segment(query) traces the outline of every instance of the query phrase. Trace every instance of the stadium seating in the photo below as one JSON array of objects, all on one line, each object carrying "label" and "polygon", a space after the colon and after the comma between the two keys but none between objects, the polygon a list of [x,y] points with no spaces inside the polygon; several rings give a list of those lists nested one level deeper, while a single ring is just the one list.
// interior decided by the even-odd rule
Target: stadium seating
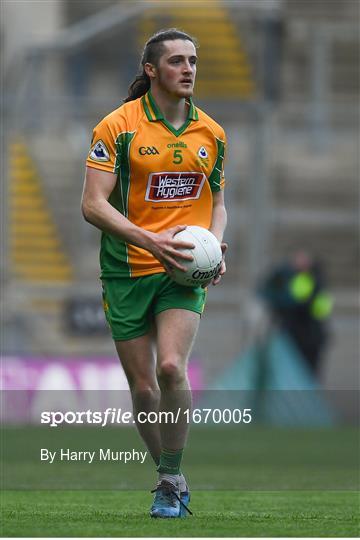
[{"label": "stadium seating", "polygon": [[71,264],[62,244],[53,219],[48,207],[44,189],[35,162],[31,157],[27,145],[23,142],[15,142],[10,145],[10,161],[9,226],[10,236],[9,241],[11,269],[17,279],[35,283],[70,283],[72,275]]}]

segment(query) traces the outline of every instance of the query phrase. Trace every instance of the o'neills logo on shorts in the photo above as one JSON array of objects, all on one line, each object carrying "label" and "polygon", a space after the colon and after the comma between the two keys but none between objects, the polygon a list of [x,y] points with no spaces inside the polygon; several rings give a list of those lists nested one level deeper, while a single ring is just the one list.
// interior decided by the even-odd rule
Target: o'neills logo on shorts
[{"label": "o'neills logo on shorts", "polygon": [[200,195],[205,179],[205,174],[198,172],[162,172],[158,173],[150,173],[145,198],[145,200],[153,202],[168,201],[178,201],[192,199],[198,199]]}]

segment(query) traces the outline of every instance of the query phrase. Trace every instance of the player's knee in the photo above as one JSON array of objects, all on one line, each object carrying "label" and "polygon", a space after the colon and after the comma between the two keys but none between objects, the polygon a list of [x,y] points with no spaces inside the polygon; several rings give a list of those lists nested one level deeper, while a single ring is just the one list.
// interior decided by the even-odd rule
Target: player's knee
[{"label": "player's knee", "polygon": [[137,378],[135,377],[133,378],[128,378],[129,385],[131,392],[139,396],[152,398],[159,390],[159,388],[156,379]]},{"label": "player's knee", "polygon": [[163,362],[160,367],[158,371],[158,378],[160,387],[165,386],[170,386],[177,385],[183,382],[185,376],[185,372],[181,365],[177,362],[172,360],[168,360]]}]

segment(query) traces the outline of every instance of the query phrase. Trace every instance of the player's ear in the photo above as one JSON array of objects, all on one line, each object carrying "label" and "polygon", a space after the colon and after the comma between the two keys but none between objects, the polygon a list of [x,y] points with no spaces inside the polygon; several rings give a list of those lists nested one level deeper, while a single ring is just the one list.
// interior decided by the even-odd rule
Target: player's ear
[{"label": "player's ear", "polygon": [[153,64],[149,63],[145,63],[144,66],[144,70],[150,79],[154,79],[156,76],[156,68]]}]

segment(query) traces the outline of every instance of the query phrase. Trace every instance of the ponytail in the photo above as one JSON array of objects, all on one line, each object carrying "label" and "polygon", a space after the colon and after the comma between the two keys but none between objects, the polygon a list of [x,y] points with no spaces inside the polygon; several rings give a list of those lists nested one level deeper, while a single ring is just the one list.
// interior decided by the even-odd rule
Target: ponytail
[{"label": "ponytail", "polygon": [[141,74],[137,75],[135,79],[129,87],[128,90],[128,97],[123,101],[126,102],[131,101],[136,99],[142,96],[147,93],[150,88],[150,77],[146,74],[144,68]]},{"label": "ponytail", "polygon": [[149,76],[146,73],[144,67],[146,63],[151,63],[156,66],[158,63],[164,51],[164,47],[163,43],[164,41],[180,39],[191,41],[196,47],[196,40],[184,32],[180,31],[175,28],[171,28],[171,29],[159,31],[150,38],[145,45],[140,65],[140,72],[136,77],[129,87],[128,91],[128,95],[124,100],[125,103],[136,99],[146,94],[151,85]]}]

